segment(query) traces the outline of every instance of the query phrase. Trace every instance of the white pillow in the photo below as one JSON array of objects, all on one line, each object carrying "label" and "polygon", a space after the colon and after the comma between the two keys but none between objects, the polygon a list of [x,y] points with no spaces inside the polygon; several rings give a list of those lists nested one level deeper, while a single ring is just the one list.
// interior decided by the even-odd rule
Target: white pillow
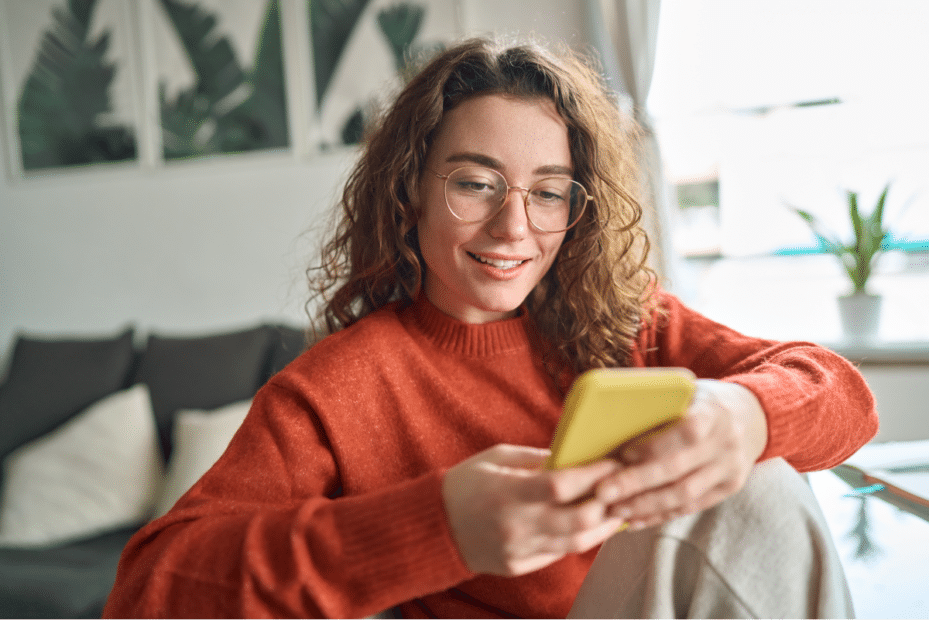
[{"label": "white pillow", "polygon": [[168,512],[177,500],[216,462],[226,449],[233,436],[245,418],[251,406],[251,400],[244,400],[211,411],[197,410],[179,410],[174,421],[172,452],[168,467],[167,479],[154,514],[160,516]]},{"label": "white pillow", "polygon": [[150,516],[164,477],[164,469],[154,417],[147,386],[140,384],[101,399],[53,431],[18,448],[4,460],[4,486],[0,503],[0,545],[17,547],[52,545],[145,521]]}]

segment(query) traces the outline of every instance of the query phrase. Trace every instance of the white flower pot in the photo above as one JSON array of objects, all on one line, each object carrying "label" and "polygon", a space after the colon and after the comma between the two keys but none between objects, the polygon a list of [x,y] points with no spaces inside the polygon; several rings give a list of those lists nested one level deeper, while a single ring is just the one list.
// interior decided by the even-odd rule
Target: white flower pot
[{"label": "white flower pot", "polygon": [[862,293],[855,293],[850,295],[839,296],[838,301],[844,336],[848,339],[855,341],[865,341],[874,339],[878,331],[880,317],[881,297],[877,295]]}]

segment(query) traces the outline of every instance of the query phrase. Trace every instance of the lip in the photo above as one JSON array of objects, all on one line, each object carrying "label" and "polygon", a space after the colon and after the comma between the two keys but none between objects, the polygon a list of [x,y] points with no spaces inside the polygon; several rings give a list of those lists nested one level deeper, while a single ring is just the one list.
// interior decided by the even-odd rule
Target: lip
[{"label": "lip", "polygon": [[[484,273],[490,277],[497,280],[511,280],[517,278],[527,267],[532,260],[524,256],[495,253],[487,253],[467,252],[469,259]],[[522,261],[518,265],[505,269],[481,261],[476,257],[499,261]]]}]

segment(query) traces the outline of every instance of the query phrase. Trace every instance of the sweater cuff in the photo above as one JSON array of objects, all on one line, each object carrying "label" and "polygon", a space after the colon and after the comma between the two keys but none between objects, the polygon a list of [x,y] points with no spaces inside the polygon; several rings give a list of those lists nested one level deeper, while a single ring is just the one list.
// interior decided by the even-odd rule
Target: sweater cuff
[{"label": "sweater cuff", "polygon": [[442,493],[443,471],[428,474],[381,491],[355,496],[347,496],[333,502],[337,522],[341,524],[344,560],[357,583],[369,585],[382,593],[391,592],[395,601],[404,601],[447,589],[474,576],[465,564],[449,529]]},{"label": "sweater cuff", "polygon": [[767,445],[757,460],[759,462],[776,457],[783,457],[790,453],[791,445],[790,438],[795,437],[800,429],[809,424],[810,420],[805,418],[801,409],[784,402],[784,399],[772,396],[783,392],[778,389],[778,378],[763,374],[751,374],[747,373],[724,378],[725,381],[739,384],[751,391],[758,400],[764,413],[767,424]]}]

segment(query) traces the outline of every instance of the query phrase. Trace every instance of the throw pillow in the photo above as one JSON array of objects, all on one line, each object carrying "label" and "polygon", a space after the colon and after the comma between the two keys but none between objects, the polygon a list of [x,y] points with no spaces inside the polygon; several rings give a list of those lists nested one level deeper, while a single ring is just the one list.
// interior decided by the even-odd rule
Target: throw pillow
[{"label": "throw pillow", "polygon": [[163,466],[147,389],[144,385],[138,385],[102,399],[48,435],[23,445],[8,456],[4,462],[5,478],[0,505],[0,546],[44,546],[87,537],[124,526],[144,522],[150,515],[163,480]]},{"label": "throw pillow", "polygon": [[222,455],[250,409],[251,400],[231,404],[214,411],[192,410],[182,410],[177,413],[173,433],[173,452],[168,465],[166,481],[154,513],[159,516],[168,512],[174,504]]},{"label": "throw pillow", "polygon": [[133,331],[128,329],[115,338],[90,340],[64,339],[50,340],[20,336],[17,340],[12,355],[7,379],[0,390],[0,459],[18,447],[49,432],[88,406],[106,396],[124,388],[133,362]]},{"label": "throw pillow", "polygon": [[146,383],[149,388],[163,452],[166,462],[170,457],[172,424],[175,413],[182,409],[201,409],[210,410],[236,402],[252,398],[261,384],[270,353],[271,331],[266,327],[258,327],[250,330],[192,338],[174,338],[151,335],[133,382]]},{"label": "throw pillow", "polygon": [[308,349],[307,336],[303,331],[286,325],[268,325],[271,335],[271,352],[268,366],[263,377],[262,384],[272,377]]}]

